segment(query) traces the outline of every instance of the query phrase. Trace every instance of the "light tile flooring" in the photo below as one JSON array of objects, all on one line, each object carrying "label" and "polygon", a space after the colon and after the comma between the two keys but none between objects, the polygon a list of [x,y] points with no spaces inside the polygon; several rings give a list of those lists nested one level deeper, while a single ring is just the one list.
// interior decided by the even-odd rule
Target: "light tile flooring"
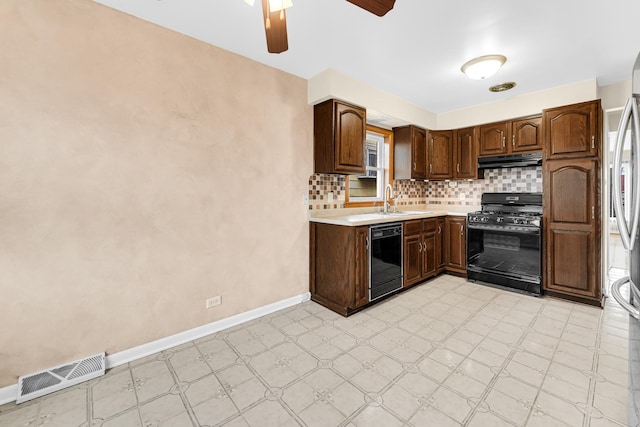
[{"label": "light tile flooring", "polygon": [[250,426],[439,426],[626,426],[627,340],[628,316],[611,301],[604,310],[551,298],[537,298],[470,283],[447,274],[387,300],[346,319],[310,301],[114,369],[101,378],[18,406],[11,404],[0,406],[0,426]]}]

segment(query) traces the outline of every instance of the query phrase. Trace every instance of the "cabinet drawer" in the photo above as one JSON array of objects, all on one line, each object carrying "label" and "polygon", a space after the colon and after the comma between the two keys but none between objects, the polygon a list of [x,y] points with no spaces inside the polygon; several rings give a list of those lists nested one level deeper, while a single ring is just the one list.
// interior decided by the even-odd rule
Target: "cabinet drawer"
[{"label": "cabinet drawer", "polygon": [[436,217],[432,219],[427,219],[423,220],[423,231],[431,233],[436,231],[438,225],[438,221]]},{"label": "cabinet drawer", "polygon": [[412,221],[408,221],[404,222],[404,227],[403,231],[405,236],[419,234],[422,232],[423,222],[422,220],[416,220]]}]

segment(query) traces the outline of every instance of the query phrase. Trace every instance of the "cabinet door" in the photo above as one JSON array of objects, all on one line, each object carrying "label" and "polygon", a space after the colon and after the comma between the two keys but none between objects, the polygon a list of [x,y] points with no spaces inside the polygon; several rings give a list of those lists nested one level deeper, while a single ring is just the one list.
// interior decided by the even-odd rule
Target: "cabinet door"
[{"label": "cabinet door", "polygon": [[484,125],[479,127],[479,156],[489,156],[507,154],[507,145],[506,143],[509,131],[507,122],[501,122],[499,123],[495,123]]},{"label": "cabinet door", "polygon": [[404,281],[403,286],[405,288],[417,283],[422,279],[422,238],[420,234],[417,235],[404,236],[403,259]]},{"label": "cabinet door", "polygon": [[426,131],[420,128],[412,127],[412,166],[411,179],[427,179],[427,140]]},{"label": "cabinet door", "polygon": [[466,269],[466,238],[465,234],[466,224],[466,218],[462,217],[447,217],[445,221],[445,233],[447,242],[446,259],[447,267],[458,270],[462,270]]},{"label": "cabinet door", "polygon": [[431,233],[429,234],[425,234],[423,238],[423,264],[422,277],[425,278],[431,277],[435,275],[437,271],[436,246],[436,233]]},{"label": "cabinet door", "polygon": [[367,304],[369,300],[369,227],[365,226],[356,228],[355,247],[355,266],[354,289],[354,301],[353,308],[357,308]]},{"label": "cabinet door", "polygon": [[596,300],[600,299],[600,260],[598,174],[598,161],[591,159],[575,159],[571,160],[546,162],[544,167],[545,183],[544,217],[546,221],[546,278],[543,288],[563,293]]},{"label": "cabinet door", "polygon": [[436,260],[437,268],[438,272],[442,271],[445,267],[445,241],[444,236],[445,222],[444,218],[439,218],[437,223],[436,236],[436,244],[435,248],[436,254]]},{"label": "cabinet door", "polygon": [[512,141],[511,152],[529,152],[542,150],[542,133],[541,126],[542,120],[541,116],[534,116],[536,117],[525,118],[511,121],[511,134]]},{"label": "cabinet door", "polygon": [[544,145],[544,156],[546,160],[569,158],[597,157],[600,138],[600,100],[577,104],[544,110],[543,115]]},{"label": "cabinet door", "polygon": [[365,134],[366,114],[365,110],[354,106],[338,102],[336,102],[335,115],[335,170],[344,172],[355,173],[364,173],[365,167],[365,162],[364,155],[366,132]]},{"label": "cabinet door", "polygon": [[455,146],[455,166],[454,177],[461,179],[476,179],[478,170],[477,165],[477,158],[476,149],[477,145],[476,136],[476,127],[471,127],[469,128],[461,129],[456,131]]},{"label": "cabinet door", "polygon": [[429,168],[427,173],[428,179],[448,179],[452,178],[454,169],[453,164],[453,131],[431,131],[429,135],[429,139],[427,157]]}]

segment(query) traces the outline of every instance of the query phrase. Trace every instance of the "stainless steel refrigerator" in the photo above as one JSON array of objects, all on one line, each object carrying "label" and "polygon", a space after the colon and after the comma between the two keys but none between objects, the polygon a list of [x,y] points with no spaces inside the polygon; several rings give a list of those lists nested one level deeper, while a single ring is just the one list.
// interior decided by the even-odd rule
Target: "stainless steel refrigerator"
[{"label": "stainless steel refrigerator", "polygon": [[[621,239],[629,257],[629,276],[616,281],[611,288],[611,294],[629,314],[629,339],[628,426],[638,426],[640,422],[640,243],[639,239],[640,203],[640,132],[640,53],[634,65],[632,76],[632,96],[627,100],[618,129],[617,138],[614,148],[614,160],[612,173],[614,208]],[[622,289],[628,289],[629,299],[624,296]]]}]

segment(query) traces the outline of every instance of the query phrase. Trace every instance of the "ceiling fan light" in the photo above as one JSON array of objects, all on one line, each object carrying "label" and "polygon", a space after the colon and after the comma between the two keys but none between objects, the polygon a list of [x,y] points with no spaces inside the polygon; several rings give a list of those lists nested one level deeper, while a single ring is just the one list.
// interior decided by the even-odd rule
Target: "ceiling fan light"
[{"label": "ceiling fan light", "polygon": [[471,60],[467,62],[461,67],[461,71],[470,78],[478,80],[487,78],[495,74],[506,61],[506,57],[502,55],[485,55]]},{"label": "ceiling fan light", "polygon": [[251,6],[253,6],[255,2],[255,0],[244,0],[245,2],[246,3]]},{"label": "ceiling fan light", "polygon": [[275,12],[283,10],[293,6],[292,0],[269,0],[269,8],[270,12]]}]

